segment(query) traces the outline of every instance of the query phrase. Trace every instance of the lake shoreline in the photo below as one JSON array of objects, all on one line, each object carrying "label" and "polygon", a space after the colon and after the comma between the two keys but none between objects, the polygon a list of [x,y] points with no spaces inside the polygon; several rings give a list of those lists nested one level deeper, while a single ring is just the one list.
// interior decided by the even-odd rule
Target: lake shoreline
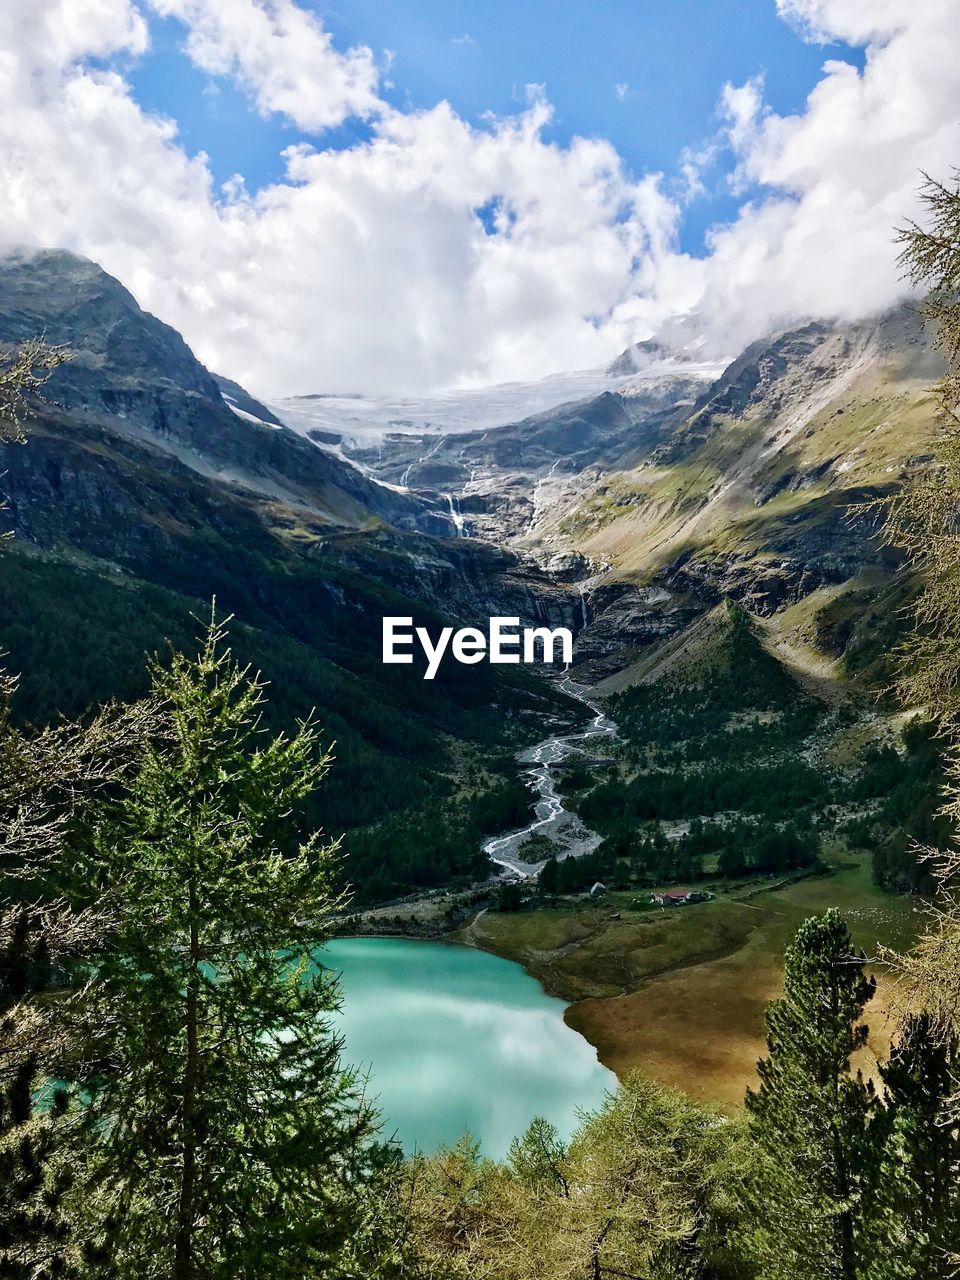
[{"label": "lake shoreline", "polygon": [[[592,1047],[600,1063],[621,1080],[639,1068],[711,1101],[730,1104],[732,1094],[725,1084],[703,1093],[698,1070],[689,1075],[691,1054],[683,1038],[678,1039],[676,1059],[661,1048],[651,1057],[647,1052],[651,1039],[661,1039],[645,1013],[648,998],[659,1011],[658,992],[687,973],[728,961],[748,944],[759,895],[775,898],[810,877],[782,881],[748,880],[736,885],[713,905],[745,918],[746,926],[715,930],[709,903],[666,911],[636,912],[629,908],[637,893],[611,893],[598,903],[585,895],[555,900],[516,912],[495,911],[497,881],[483,882],[461,892],[441,892],[365,914],[360,920],[366,926],[340,936],[430,943],[480,951],[518,964],[547,996],[564,1004],[564,1023]],[[604,972],[605,953],[619,949],[621,934],[633,949],[646,943],[667,949],[663,964],[637,974]],[[762,1003],[755,1017],[756,1055],[762,1046]],[[768,979],[763,988],[764,1000],[777,992]],[[454,926],[447,923],[450,906],[460,919]],[[679,925],[678,938],[662,933]],[[818,878],[829,880],[837,873],[829,871]],[[705,934],[701,943],[689,935]],[[412,913],[402,919],[399,909]]]},{"label": "lake shoreline", "polygon": [[541,1114],[568,1138],[575,1129],[581,1109],[597,1107],[617,1082],[589,1043],[566,1023],[564,1002],[546,994],[541,985],[517,963],[490,953],[429,940],[361,937],[332,939],[319,961],[339,973],[344,1000],[337,1029],[344,1039],[343,1060],[370,1072],[371,1086],[387,1127],[396,1130],[408,1152],[456,1142],[466,1130],[482,1140],[486,1153],[502,1159],[511,1141]]}]

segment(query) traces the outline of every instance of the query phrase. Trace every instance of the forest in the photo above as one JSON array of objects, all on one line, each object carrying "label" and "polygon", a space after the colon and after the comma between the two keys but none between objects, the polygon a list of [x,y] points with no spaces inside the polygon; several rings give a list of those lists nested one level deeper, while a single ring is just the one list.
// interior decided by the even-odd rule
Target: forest
[{"label": "forest", "polygon": [[577,870],[560,865],[546,874],[551,893],[580,892],[598,878],[622,888],[684,883],[705,878],[732,878],[817,868],[824,836],[838,836],[851,848],[871,852],[874,882],[893,893],[931,893],[936,877],[923,848],[945,849],[952,828],[940,810],[946,756],[935,722],[921,714],[908,720],[894,741],[868,744],[842,765],[831,758],[830,745],[869,716],[870,708],[852,699],[833,708],[811,695],[763,644],[756,621],[740,606],[729,600],[712,616],[712,629],[654,683],[637,683],[609,699],[621,736],[610,760],[570,766],[557,784],[570,807],[603,838],[599,850]]},{"label": "forest", "polygon": [[[455,835],[464,823],[475,838],[524,823],[529,799],[512,756],[517,745],[538,735],[539,716],[546,711],[576,720],[583,711],[522,672],[500,667],[495,682],[485,666],[469,674],[455,662],[442,669],[431,690],[412,670],[381,667],[376,651],[378,636],[358,626],[349,645],[341,640],[323,642],[322,632],[303,640],[265,622],[252,625],[235,617],[230,628],[235,654],[271,683],[264,719],[270,727],[288,729],[312,712],[338,762],[327,786],[307,799],[308,820],[332,834],[346,833],[351,881],[365,902],[474,875],[482,864],[475,839]],[[5,553],[0,585],[0,646],[9,670],[19,673],[10,712],[18,725],[53,724],[61,713],[73,718],[109,699],[128,701],[144,696],[149,683],[142,655],[191,647],[208,604],[157,584],[82,568],[33,554],[11,542]],[[457,764],[447,746],[452,739],[464,743],[463,760]],[[499,707],[504,697],[512,704],[507,715]],[[373,590],[366,580],[356,589]]]},{"label": "forest", "polygon": [[471,1140],[409,1161],[381,1137],[361,1080],[339,1064],[339,1043],[322,1017],[339,999],[331,975],[315,973],[314,957],[347,902],[336,892],[338,849],[303,822],[303,802],[332,767],[311,724],[290,736],[261,729],[265,689],[232,655],[225,627],[213,620],[197,652],[154,664],[146,698],[106,709],[94,722],[23,735],[6,721],[2,737],[5,870],[32,892],[4,909],[2,942],[4,1091],[0,1123],[0,1256],[11,1276],[254,1275],[268,1256],[275,1275],[362,1277],[716,1277],[807,1277],[825,1263],[836,1277],[929,1277],[960,1247],[960,1127],[947,1117],[960,1050],[932,1011],[908,1016],[876,1083],[854,1067],[875,983],[837,911],[807,921],[787,951],[785,993],[767,1011],[768,1050],[740,1121],[703,1110],[680,1094],[632,1077],[566,1142],[541,1121],[516,1139],[504,1164],[488,1160]]}]

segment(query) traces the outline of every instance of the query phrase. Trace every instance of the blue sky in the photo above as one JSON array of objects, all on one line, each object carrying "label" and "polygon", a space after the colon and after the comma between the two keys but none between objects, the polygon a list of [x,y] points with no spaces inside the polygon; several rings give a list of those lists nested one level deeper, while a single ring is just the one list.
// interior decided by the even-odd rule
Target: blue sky
[{"label": "blue sky", "polygon": [[[401,110],[429,108],[446,99],[464,119],[478,123],[488,111],[502,117],[523,109],[527,84],[543,84],[556,115],[544,138],[566,144],[575,135],[607,138],[638,177],[653,170],[674,178],[681,153],[715,136],[717,103],[724,83],[740,84],[761,73],[765,79],[765,103],[780,115],[800,113],[828,58],[839,58],[863,68],[863,50],[844,44],[821,45],[805,42],[778,14],[772,0],[475,0],[345,0],[333,7],[300,0],[320,17],[339,49],[366,44],[386,67],[382,96]],[[306,136],[280,116],[262,117],[243,90],[194,66],[182,51],[185,29],[177,20],[152,17],[150,53],[130,66],[128,76],[140,105],[175,118],[186,150],[207,153],[213,175],[221,182],[240,172],[252,191],[284,177],[283,149]],[[681,250],[702,254],[704,233],[711,224],[733,217],[745,196],[732,197],[725,180],[732,158],[722,153],[705,175],[706,192],[687,209],[681,231]],[[367,125],[357,120],[309,139],[314,146],[340,148],[367,137]]]},{"label": "blue sky", "polygon": [[[417,395],[602,367],[629,343],[657,335],[727,359],[753,340],[799,319],[868,317],[904,296],[894,228],[923,213],[917,198],[921,170],[947,176],[960,157],[960,3],[950,0],[341,0],[1,0],[0,40],[10,72],[0,82],[0,246],[60,246],[84,253],[127,284],[142,304],[178,329],[205,363],[264,395],[359,391]],[[59,10],[69,15],[52,40],[50,25]]]}]

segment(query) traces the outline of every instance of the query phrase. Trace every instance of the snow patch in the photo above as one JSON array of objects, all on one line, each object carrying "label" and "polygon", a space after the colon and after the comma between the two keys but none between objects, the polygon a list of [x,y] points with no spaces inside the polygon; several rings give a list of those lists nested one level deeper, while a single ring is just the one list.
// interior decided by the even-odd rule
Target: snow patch
[{"label": "snow patch", "polygon": [[227,394],[222,392],[221,396],[224,402],[227,406],[235,415],[243,420],[258,426],[264,427],[273,430],[279,430],[277,424],[268,422],[261,418],[241,408],[233,398]]}]

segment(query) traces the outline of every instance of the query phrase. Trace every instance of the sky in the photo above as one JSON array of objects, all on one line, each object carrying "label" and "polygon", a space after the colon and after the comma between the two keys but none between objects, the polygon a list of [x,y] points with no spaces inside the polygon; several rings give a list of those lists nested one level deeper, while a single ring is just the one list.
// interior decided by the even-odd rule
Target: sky
[{"label": "sky", "polygon": [[946,177],[960,161],[960,4],[949,0],[355,0],[4,0],[0,22],[0,248],[65,247],[91,256],[130,288],[142,305],[178,328],[205,363],[267,397],[315,392],[424,394],[602,365],[629,343],[659,333],[729,357],[769,329],[807,317],[857,318],[893,304],[903,294],[893,229],[918,213],[920,170]]}]

